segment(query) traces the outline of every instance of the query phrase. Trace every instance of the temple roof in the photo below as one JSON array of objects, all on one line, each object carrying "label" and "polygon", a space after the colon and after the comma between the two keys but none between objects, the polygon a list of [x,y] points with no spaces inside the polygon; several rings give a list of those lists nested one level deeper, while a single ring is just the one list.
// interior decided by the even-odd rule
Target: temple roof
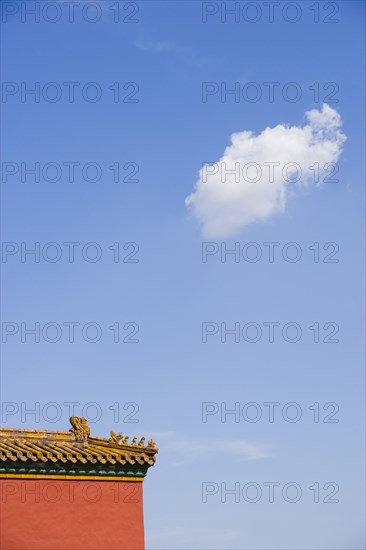
[{"label": "temple roof", "polygon": [[[135,475],[138,469],[140,475],[145,475],[147,469],[155,463],[155,455],[158,451],[155,442],[150,439],[145,446],[145,437],[141,438],[138,442],[135,436],[130,444],[128,442],[129,438],[111,431],[109,439],[90,435],[90,429],[85,418],[71,417],[70,421],[72,426],[71,431],[44,431],[21,429],[0,429],[0,474],[10,469],[6,466],[22,466],[21,470],[25,472],[43,467],[48,467],[44,471],[57,472],[61,466],[64,472],[71,468],[73,472],[81,470],[86,473],[92,468],[93,473],[100,472],[102,466],[104,474],[129,475]],[[51,465],[58,467],[58,470],[50,470]]]}]

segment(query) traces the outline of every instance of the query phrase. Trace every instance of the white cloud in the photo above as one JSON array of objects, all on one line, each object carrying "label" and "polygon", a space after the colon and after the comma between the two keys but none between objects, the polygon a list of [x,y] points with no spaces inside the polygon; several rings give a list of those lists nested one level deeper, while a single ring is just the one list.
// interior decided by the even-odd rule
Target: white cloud
[{"label": "white cloud", "polygon": [[186,198],[186,204],[201,224],[204,237],[223,238],[235,235],[250,223],[267,221],[272,215],[284,212],[289,195],[302,186],[320,185],[328,180],[336,168],[332,163],[336,163],[342,151],[342,146],[347,137],[340,131],[342,122],[339,113],[324,103],[321,110],[314,109],[306,113],[308,123],[303,127],[280,124],[272,128],[268,127],[257,136],[248,130],[231,135],[231,144],[226,148],[222,157],[215,163],[201,168],[194,192]]},{"label": "white cloud", "polygon": [[[175,455],[168,460],[176,466],[188,464],[201,460],[206,460],[208,455],[217,447],[217,440],[208,438],[187,438],[173,432],[153,432],[159,443],[159,449],[163,450],[162,455],[167,456],[171,454]],[[258,442],[241,439],[235,440],[226,440],[220,439],[220,456],[224,456],[236,463],[254,460],[258,460],[270,457],[268,446]]]}]

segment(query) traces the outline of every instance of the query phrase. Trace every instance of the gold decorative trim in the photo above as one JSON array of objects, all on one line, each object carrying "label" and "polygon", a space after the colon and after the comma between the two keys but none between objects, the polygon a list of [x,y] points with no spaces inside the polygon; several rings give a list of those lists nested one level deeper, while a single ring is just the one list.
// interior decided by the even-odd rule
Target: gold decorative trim
[{"label": "gold decorative trim", "polygon": [[8,474],[0,473],[0,479],[4,478],[9,479],[34,479],[51,480],[49,479],[58,480],[82,480],[105,481],[120,481],[139,482],[143,482],[144,478],[140,477],[130,477],[108,476],[91,476],[69,475],[60,475],[26,474]]}]

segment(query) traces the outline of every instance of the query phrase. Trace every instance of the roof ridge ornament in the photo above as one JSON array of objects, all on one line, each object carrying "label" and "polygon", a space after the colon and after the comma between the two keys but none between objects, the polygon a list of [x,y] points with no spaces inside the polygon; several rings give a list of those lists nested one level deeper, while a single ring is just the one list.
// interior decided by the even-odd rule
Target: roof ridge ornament
[{"label": "roof ridge ornament", "polygon": [[115,432],[111,431],[110,432],[110,437],[108,441],[108,443],[114,444],[118,445],[122,443],[123,435],[122,433],[116,434]]},{"label": "roof ridge ornament", "polygon": [[156,444],[151,438],[148,442],[147,447],[145,444],[146,437],[141,437],[140,441],[137,441],[137,436],[134,436],[130,444],[129,442],[128,444],[129,436],[125,436],[121,433],[117,434],[110,430],[110,437],[108,440],[108,444],[121,445],[125,445],[141,447],[155,449],[157,450]]},{"label": "roof ridge ornament", "polygon": [[81,441],[86,442],[90,434],[90,428],[87,423],[87,419],[83,417],[71,416],[70,421],[72,427],[69,431],[73,433],[75,437],[76,441]]}]

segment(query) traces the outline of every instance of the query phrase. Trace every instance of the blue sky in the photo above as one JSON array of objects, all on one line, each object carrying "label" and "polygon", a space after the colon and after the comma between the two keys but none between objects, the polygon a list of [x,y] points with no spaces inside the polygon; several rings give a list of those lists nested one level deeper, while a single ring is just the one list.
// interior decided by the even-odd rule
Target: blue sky
[{"label": "blue sky", "polygon": [[[110,430],[154,437],[161,452],[145,483],[146,544],[148,549],[364,549],[363,529],[364,263],[364,58],[363,2],[295,3],[299,19],[280,2],[271,23],[265,3],[259,2],[258,22],[248,22],[243,15],[254,16],[244,1],[237,22],[233,15],[222,21],[224,3],[148,2],[120,3],[121,22],[114,22],[110,2],[97,3],[99,20],[93,24],[82,17],[81,2],[72,24],[62,3],[60,20],[51,24],[52,12],[41,15],[39,23],[21,11],[24,3],[11,3],[3,27],[2,79],[7,86],[3,95],[3,170],[2,186],[3,294],[2,299],[3,337],[2,378],[3,422],[5,426],[68,430],[68,402],[77,402],[75,413],[98,411],[98,421],[90,423],[93,434],[107,436]],[[234,133],[250,131],[256,136],[279,125],[301,129],[308,124],[305,112],[320,111],[327,102],[340,116],[346,141],[329,158],[321,154],[329,127],[321,130],[319,155],[338,164],[337,182],[286,186],[284,207],[258,218],[258,203],[253,224],[241,219],[236,233],[228,235],[202,233],[202,217],[186,207],[185,198],[194,192],[203,163],[220,161]],[[254,402],[263,415],[257,423],[212,414],[202,423],[202,402],[230,408]],[[256,263],[215,253],[202,262],[202,248],[208,240],[228,249],[254,243],[263,255]],[[258,342],[220,340],[221,322],[229,328],[255,323],[263,332]],[[221,482],[230,487],[257,482],[264,492],[256,504],[230,496],[222,503]],[[28,175],[22,183],[22,162],[28,167],[53,163],[63,168],[59,181]],[[221,182],[222,197],[211,212],[204,192],[202,209],[212,221],[222,214],[229,199],[228,217],[221,221],[226,228],[235,203]],[[215,93],[202,100],[203,82],[231,89],[239,82],[240,99]],[[282,486],[292,481],[302,488],[301,500],[290,504],[281,495]],[[286,421],[280,413],[288,402],[297,402],[303,417],[297,422]],[[290,343],[281,336],[285,324],[296,323],[303,333],[298,342]],[[137,182],[114,182],[111,166],[119,162],[123,179],[138,167]],[[339,485],[338,503],[324,503],[326,482]],[[100,180],[92,183],[81,170],[89,162],[103,171]],[[281,253],[294,241],[302,255],[298,262],[288,261]],[[279,496],[270,504],[265,491],[265,482],[280,482]],[[302,94],[298,101],[290,101],[281,95],[291,81]],[[29,94],[22,102],[21,89],[40,83],[39,103]],[[250,102],[244,92],[250,82],[263,94],[258,102]],[[21,249],[33,247],[40,242],[40,262],[28,254],[22,263]],[[209,481],[219,491],[202,502],[202,486]],[[274,422],[268,422],[266,402],[279,403]],[[275,135],[275,154],[268,161],[294,143],[292,136],[280,146]],[[268,341],[267,322],[279,323],[273,344]],[[39,342],[23,331],[37,323],[40,328]],[[64,82],[75,82],[75,102],[70,102]],[[277,242],[274,262],[268,262],[267,242]],[[268,99],[266,82],[278,82],[273,102]],[[321,502],[315,504],[311,485],[321,484]],[[218,332],[202,341],[203,322]],[[36,403],[47,413],[20,415]],[[75,179],[71,183],[65,163],[75,162]],[[75,262],[69,262],[67,242],[75,243]],[[253,203],[247,195],[237,198],[252,213]],[[119,322],[121,340],[116,344],[111,326]],[[138,325],[137,342],[122,342]],[[336,325],[338,342],[323,342]],[[86,100],[83,94],[102,91],[97,102]],[[321,422],[314,422],[313,403],[319,403]],[[68,327],[76,322],[74,343],[70,342]],[[319,323],[320,342],[314,343],[314,323]],[[58,102],[49,100],[55,90],[62,90]],[[323,421],[336,407],[335,422]],[[117,81],[120,85],[120,102],[114,102]],[[102,254],[97,262],[88,261],[95,251]],[[298,153],[308,159],[308,143]],[[48,261],[55,252],[62,254],[57,262]],[[100,339],[92,344],[93,331],[98,329]],[[60,326],[59,341],[51,341]],[[119,423],[113,416],[119,403]],[[121,261],[115,261],[117,242]],[[319,262],[313,259],[319,245]],[[49,421],[56,410],[58,421]]]}]

